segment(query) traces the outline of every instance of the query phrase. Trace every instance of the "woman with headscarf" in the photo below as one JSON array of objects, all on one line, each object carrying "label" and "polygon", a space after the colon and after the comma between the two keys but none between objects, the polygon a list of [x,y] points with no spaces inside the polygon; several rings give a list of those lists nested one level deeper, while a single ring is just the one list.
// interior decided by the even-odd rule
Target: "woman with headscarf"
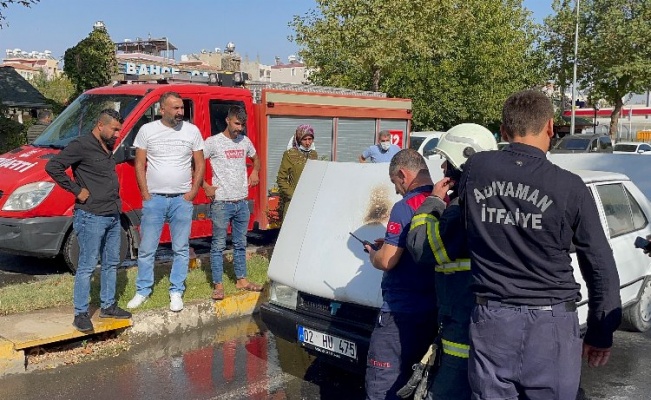
[{"label": "woman with headscarf", "polygon": [[308,159],[314,160],[318,157],[313,145],[314,137],[314,131],[311,125],[304,124],[297,127],[294,138],[292,148],[284,152],[277,176],[277,184],[281,198],[282,214],[281,218],[284,219],[298,181]]}]

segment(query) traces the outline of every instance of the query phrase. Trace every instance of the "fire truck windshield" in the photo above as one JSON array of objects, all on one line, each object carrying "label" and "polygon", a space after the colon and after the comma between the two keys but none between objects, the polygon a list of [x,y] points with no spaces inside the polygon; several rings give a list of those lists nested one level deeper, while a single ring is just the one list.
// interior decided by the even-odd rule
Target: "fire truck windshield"
[{"label": "fire truck windshield", "polygon": [[61,113],[44,131],[33,143],[34,146],[40,147],[63,148],[78,136],[88,134],[92,131],[99,115],[102,110],[109,108],[118,111],[124,120],[131,112],[142,98],[142,96],[109,94],[105,95],[94,95],[84,94],[80,96]]}]

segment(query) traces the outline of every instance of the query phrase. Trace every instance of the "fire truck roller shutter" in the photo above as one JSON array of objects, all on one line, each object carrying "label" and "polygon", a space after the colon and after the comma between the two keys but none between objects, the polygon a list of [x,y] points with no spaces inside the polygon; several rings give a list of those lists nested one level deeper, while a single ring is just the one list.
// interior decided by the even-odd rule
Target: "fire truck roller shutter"
[{"label": "fire truck roller shutter", "polygon": [[332,118],[289,117],[270,117],[268,119],[267,179],[269,189],[275,186],[278,171],[282,158],[283,154],[287,149],[288,139],[294,135],[297,127],[302,124],[309,124],[314,128],[315,136],[314,141],[319,159],[331,160],[332,138]]},{"label": "fire truck roller shutter", "polygon": [[336,161],[351,162],[357,162],[361,153],[367,148],[375,143],[376,139],[376,119],[362,119],[340,118],[337,131],[337,138]]}]

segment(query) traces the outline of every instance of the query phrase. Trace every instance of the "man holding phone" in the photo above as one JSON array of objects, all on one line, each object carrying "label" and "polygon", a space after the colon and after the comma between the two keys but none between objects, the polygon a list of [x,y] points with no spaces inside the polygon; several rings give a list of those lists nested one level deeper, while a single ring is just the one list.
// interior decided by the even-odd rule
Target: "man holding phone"
[{"label": "man holding phone", "polygon": [[419,361],[432,342],[436,334],[436,312],[435,273],[433,268],[423,268],[418,266],[405,248],[411,221],[415,211],[432,191],[433,185],[426,163],[422,156],[414,150],[406,149],[399,151],[391,160],[389,167],[389,176],[397,191],[403,198],[394,205],[391,211],[384,239],[375,241],[375,247],[367,241],[364,245],[373,267],[384,272],[381,285],[383,301],[371,338],[367,360],[366,379],[366,399],[398,399],[397,391],[407,383],[412,372],[412,366]]}]

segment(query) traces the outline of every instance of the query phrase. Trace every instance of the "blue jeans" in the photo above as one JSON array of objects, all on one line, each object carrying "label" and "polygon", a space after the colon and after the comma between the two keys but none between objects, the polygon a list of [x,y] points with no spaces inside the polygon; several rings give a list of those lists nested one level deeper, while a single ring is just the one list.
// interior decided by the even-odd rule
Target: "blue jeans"
[{"label": "blue jeans", "polygon": [[138,251],[138,274],[136,282],[136,292],[146,297],[150,295],[154,281],[154,268],[155,254],[159,244],[162,231],[165,221],[168,221],[172,241],[173,261],[170,276],[170,293],[174,292],[183,293],[185,288],[184,284],[188,272],[189,254],[189,239],[192,221],[193,203],[186,200],[182,196],[168,197],[152,194],[151,199],[143,202],[142,216],[140,228],[141,239]]},{"label": "blue jeans", "polygon": [[232,230],[231,235],[233,247],[233,255],[234,271],[237,279],[241,279],[246,277],[246,252],[247,240],[246,235],[250,217],[250,212],[247,199],[234,202],[214,201],[211,206],[211,217],[213,230],[213,234],[210,253],[211,257],[212,279],[214,284],[222,283],[223,277],[223,252],[226,247],[227,229],[230,221]]},{"label": "blue jeans", "polygon": [[107,308],[114,304],[115,300],[116,278],[116,271],[120,256],[120,237],[121,233],[120,218],[118,214],[105,216],[97,215],[75,208],[73,220],[73,229],[77,237],[80,251],[77,270],[74,281],[73,300],[75,315],[88,312],[90,292],[90,283],[92,274],[101,255],[100,298],[102,308]]}]

